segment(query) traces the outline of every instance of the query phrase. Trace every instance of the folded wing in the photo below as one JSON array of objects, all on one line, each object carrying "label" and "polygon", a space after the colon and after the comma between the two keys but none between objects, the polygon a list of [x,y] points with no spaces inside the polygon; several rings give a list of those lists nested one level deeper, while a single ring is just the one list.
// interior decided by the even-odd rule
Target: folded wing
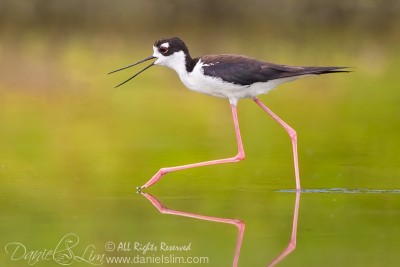
[{"label": "folded wing", "polygon": [[292,77],[303,75],[317,75],[329,73],[348,72],[344,67],[338,67],[334,66],[330,67],[317,67],[291,66],[275,64],[261,61],[246,56],[230,55],[211,55],[202,57],[201,60],[203,63],[204,74],[210,76],[219,77],[224,81],[240,85],[250,85],[256,82],[267,82],[271,80],[283,78]]}]

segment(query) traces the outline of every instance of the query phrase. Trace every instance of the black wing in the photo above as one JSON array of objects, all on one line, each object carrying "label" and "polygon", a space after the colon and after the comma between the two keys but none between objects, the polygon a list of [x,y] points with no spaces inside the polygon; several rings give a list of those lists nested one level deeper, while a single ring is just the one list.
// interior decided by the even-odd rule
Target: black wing
[{"label": "black wing", "polygon": [[265,82],[276,79],[311,74],[317,75],[326,73],[345,72],[349,72],[343,69],[347,67],[302,67],[281,65],[265,62],[244,56],[232,55],[212,55],[208,56],[203,56],[201,60],[205,66],[203,66],[205,76],[206,75],[215,77],[219,77],[224,81],[240,85],[250,85],[256,82]]}]

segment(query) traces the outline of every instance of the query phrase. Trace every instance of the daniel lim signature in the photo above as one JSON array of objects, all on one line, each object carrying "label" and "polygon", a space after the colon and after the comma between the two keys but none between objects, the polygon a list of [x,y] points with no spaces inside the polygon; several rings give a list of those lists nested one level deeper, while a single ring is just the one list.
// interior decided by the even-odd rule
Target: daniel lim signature
[{"label": "daniel lim signature", "polygon": [[61,239],[53,249],[43,249],[39,250],[31,249],[19,242],[10,242],[5,245],[5,251],[10,257],[10,261],[26,261],[30,265],[34,265],[41,261],[53,261],[61,265],[70,265],[76,262],[85,262],[94,265],[101,265],[104,260],[105,254],[96,253],[96,247],[93,245],[87,245],[82,254],[77,252],[77,246],[79,242],[79,236],[74,233],[69,233],[61,238]]}]

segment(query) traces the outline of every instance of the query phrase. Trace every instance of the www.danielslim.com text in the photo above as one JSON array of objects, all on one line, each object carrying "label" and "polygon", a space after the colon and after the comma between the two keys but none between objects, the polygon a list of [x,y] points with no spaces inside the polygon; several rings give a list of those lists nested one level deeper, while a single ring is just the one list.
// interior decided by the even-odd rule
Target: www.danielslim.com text
[{"label": "www.danielslim.com text", "polygon": [[190,264],[209,264],[209,258],[205,256],[195,257],[187,257],[171,255],[166,255],[154,256],[156,255],[148,256],[137,255],[132,257],[124,256],[110,256],[106,257],[106,263],[111,264],[111,263],[118,264],[155,264],[153,263],[160,264],[183,264],[181,263]]}]

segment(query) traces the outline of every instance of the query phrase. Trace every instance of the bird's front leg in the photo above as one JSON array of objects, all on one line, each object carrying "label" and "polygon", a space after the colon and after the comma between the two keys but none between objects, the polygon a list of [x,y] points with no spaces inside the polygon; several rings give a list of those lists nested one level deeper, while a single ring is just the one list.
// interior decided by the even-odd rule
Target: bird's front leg
[{"label": "bird's front leg", "polygon": [[234,124],[237,143],[238,148],[238,152],[236,156],[228,158],[208,161],[190,164],[172,167],[161,168],[147,183],[137,189],[139,191],[143,189],[147,188],[151,186],[160,180],[165,174],[176,171],[192,168],[213,165],[220,164],[237,162],[242,160],[245,158],[245,154],[242,142],[239,126],[236,105],[232,104],[231,103],[231,107]]}]

